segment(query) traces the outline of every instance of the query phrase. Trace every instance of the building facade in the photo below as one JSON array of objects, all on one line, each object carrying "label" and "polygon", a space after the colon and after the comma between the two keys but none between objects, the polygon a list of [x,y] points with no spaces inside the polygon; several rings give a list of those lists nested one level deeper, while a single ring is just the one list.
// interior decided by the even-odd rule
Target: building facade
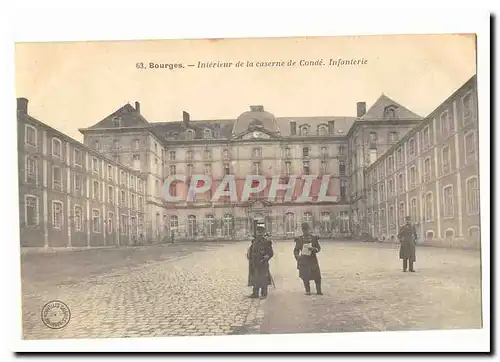
[{"label": "building facade", "polygon": [[146,238],[145,229],[145,184],[146,178],[140,173],[113,161],[28,115],[28,100],[21,98],[18,101],[18,144],[20,227],[21,247],[94,247],[116,245],[130,245]]},{"label": "building facade", "polygon": [[[458,100],[466,88],[475,100],[475,77],[437,109],[448,109],[450,136],[435,132],[436,111],[424,119],[383,94],[367,111],[365,102],[357,102],[357,117],[276,117],[261,106],[252,106],[235,119],[191,120],[188,112],[183,112],[182,121],[150,122],[142,115],[139,102],[123,106],[91,127],[80,130],[84,137],[84,144],[75,141],[28,115],[26,99],[18,99],[20,190],[22,245],[36,246],[117,245],[139,242],[155,243],[171,239],[247,239],[253,234],[255,222],[263,222],[275,238],[292,237],[298,233],[302,222],[309,222],[317,234],[325,237],[367,234],[382,238],[395,234],[402,216],[411,213],[415,196],[419,215],[423,195],[429,190],[437,200],[446,193],[448,201],[450,184],[457,217],[470,215],[460,190],[463,185],[478,185],[477,171],[471,166],[470,133],[477,137],[477,111],[469,116],[460,116],[469,105]],[[436,173],[439,151],[450,157],[449,172],[433,180],[414,178],[414,189],[409,189],[410,166],[418,160],[418,171],[431,161]],[[448,217],[431,218],[423,230],[424,235],[449,236],[452,219]],[[247,175],[262,175],[266,180],[264,188],[247,199],[241,198]],[[238,199],[212,198],[227,175],[234,176]],[[477,200],[469,219],[460,221],[461,226],[453,229],[453,238],[474,233],[479,205]],[[410,157],[409,137],[425,129],[434,146],[423,149],[412,143],[412,155],[418,150],[418,156]],[[212,180],[205,192],[190,196],[189,186],[197,182],[196,175],[204,175]],[[269,198],[272,177],[280,178],[280,184],[292,187],[291,199],[286,199],[286,190],[278,190],[276,198]],[[53,187],[52,167],[61,162],[61,196]],[[372,190],[391,187],[394,199],[381,198]],[[328,201],[320,200],[321,182],[326,174],[328,178],[326,190]],[[183,175],[187,179],[164,186],[165,180],[174,175]],[[310,200],[300,197],[310,177]],[[389,158],[400,160],[385,171],[379,171]],[[54,138],[60,139],[61,157],[53,153],[54,143]],[[82,174],[82,187],[76,190],[75,174]],[[174,202],[165,199],[165,191],[181,199]],[[32,175],[34,166],[38,175],[35,184],[25,174]],[[389,224],[389,209],[397,214]],[[448,151],[438,150],[440,144],[448,144]],[[461,122],[460,117],[476,119],[467,123]],[[92,194],[95,181],[100,193]],[[444,209],[436,205],[435,216]],[[32,155],[40,160],[33,166]],[[75,151],[81,159],[77,165]],[[393,173],[396,181],[388,181]],[[36,201],[36,211],[30,206]],[[101,232],[110,227],[111,233]],[[67,212],[61,217],[60,209]]]},{"label": "building facade", "polygon": [[477,90],[476,80],[474,76],[455,92],[418,125],[405,135],[386,152],[366,169],[367,207],[367,215],[365,226],[370,234],[383,240],[396,238],[399,227],[404,223],[404,216],[409,215],[416,224],[419,237],[422,241],[431,241],[446,244],[462,244],[479,247],[480,230],[478,131]]}]

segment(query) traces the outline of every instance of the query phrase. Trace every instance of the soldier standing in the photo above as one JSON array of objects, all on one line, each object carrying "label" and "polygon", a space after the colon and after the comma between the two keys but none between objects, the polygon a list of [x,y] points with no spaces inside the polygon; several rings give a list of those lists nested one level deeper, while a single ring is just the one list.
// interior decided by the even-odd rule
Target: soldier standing
[{"label": "soldier standing", "polygon": [[413,264],[416,260],[416,251],[415,253],[417,235],[416,230],[414,226],[411,221],[411,217],[405,217],[406,223],[400,230],[398,234],[398,238],[401,244],[399,256],[403,261],[403,272],[406,272],[408,267],[408,261],[409,263],[409,272],[415,272]]},{"label": "soldier standing", "polygon": [[262,226],[257,226],[256,232],[256,236],[253,240],[247,252],[247,258],[249,262],[249,267],[248,286],[253,286],[253,291],[249,298],[258,298],[260,289],[261,299],[266,298],[268,293],[268,286],[271,285],[271,276],[269,268],[269,260],[273,257],[274,253],[271,240],[265,237],[265,228]]},{"label": "soldier standing", "polygon": [[316,291],[318,295],[322,295],[321,282],[321,272],[316,254],[321,250],[317,236],[310,234],[309,223],[302,223],[301,227],[302,229],[303,235],[295,239],[294,255],[297,262],[297,268],[299,271],[299,276],[303,281],[306,296],[311,294],[310,287],[310,280],[314,280],[316,285]]}]

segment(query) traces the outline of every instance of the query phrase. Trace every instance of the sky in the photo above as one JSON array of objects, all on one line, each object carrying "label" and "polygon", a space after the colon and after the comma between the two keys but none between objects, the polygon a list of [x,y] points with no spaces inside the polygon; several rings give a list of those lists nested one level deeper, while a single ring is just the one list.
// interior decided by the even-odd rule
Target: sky
[{"label": "sky", "polygon": [[[191,119],[235,119],[252,105],[261,105],[277,117],[334,116],[356,116],[356,102],[365,101],[368,109],[382,93],[421,116],[428,115],[476,72],[475,36],[468,34],[451,34],[447,35],[409,35],[287,38],[126,41],[106,42],[70,42],[16,43],[16,96],[28,98],[30,115],[80,141],[83,137],[77,129],[91,126],[127,103],[140,102],[143,115],[149,122],[182,120],[182,111],[190,112]],[[286,62],[290,61],[323,61],[324,66],[246,67],[247,62]],[[349,66],[327,66],[330,59],[360,59],[364,64]],[[197,68],[197,63],[210,61],[233,62],[231,68]],[[150,62],[165,64],[184,64],[185,68],[163,69],[148,69]],[[234,67],[239,60],[246,66]],[[146,67],[137,69],[140,62]]]}]

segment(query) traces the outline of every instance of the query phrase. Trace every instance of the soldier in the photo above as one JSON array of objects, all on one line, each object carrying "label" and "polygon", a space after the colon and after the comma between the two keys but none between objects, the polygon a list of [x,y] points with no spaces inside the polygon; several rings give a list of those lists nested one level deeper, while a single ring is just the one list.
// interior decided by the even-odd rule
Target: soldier
[{"label": "soldier", "polygon": [[249,269],[248,286],[253,286],[253,291],[249,298],[258,298],[260,289],[261,299],[266,298],[268,293],[268,286],[271,285],[271,276],[269,268],[269,260],[273,257],[274,253],[271,240],[265,237],[265,227],[258,225],[256,231],[256,236],[253,240],[247,252],[247,258],[249,262]]},{"label": "soldier", "polygon": [[321,272],[316,254],[321,250],[317,236],[310,234],[309,223],[302,223],[301,227],[303,234],[301,237],[295,239],[295,247],[293,252],[296,260],[297,260],[297,268],[299,271],[299,276],[303,281],[306,296],[311,294],[310,287],[310,280],[314,280],[316,285],[316,291],[318,295],[323,295],[321,288]]},{"label": "soldier", "polygon": [[405,217],[406,223],[400,230],[398,234],[398,238],[401,244],[399,256],[400,256],[400,259],[403,259],[403,272],[406,272],[408,267],[408,261],[409,263],[409,272],[415,272],[413,264],[416,260],[415,248],[417,236],[416,230],[414,226],[411,221],[411,217]]}]

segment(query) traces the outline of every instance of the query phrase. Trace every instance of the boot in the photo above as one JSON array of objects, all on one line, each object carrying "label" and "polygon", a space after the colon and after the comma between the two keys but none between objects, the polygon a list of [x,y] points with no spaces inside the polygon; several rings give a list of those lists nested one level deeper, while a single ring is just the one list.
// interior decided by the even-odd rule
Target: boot
[{"label": "boot", "polygon": [[262,289],[261,287],[261,299],[263,299],[267,298],[268,290],[268,288],[267,287],[263,287]]},{"label": "boot", "polygon": [[410,260],[409,263],[409,271],[411,272],[415,272],[413,265],[414,261],[412,260]]},{"label": "boot", "polygon": [[253,288],[253,292],[252,293],[249,297],[250,298],[257,298],[259,297],[258,292],[259,292],[259,288],[258,288],[254,286]]},{"label": "boot", "polygon": [[317,296],[318,295],[323,295],[321,287],[321,280],[317,280],[315,281],[316,287]]},{"label": "boot", "polygon": [[308,281],[304,280],[303,279],[303,283],[305,288],[305,293],[306,295],[310,295],[311,294],[310,287],[310,282],[307,280]]},{"label": "boot", "polygon": [[407,271],[408,263],[408,259],[404,258],[403,261],[403,272],[406,272]]}]

